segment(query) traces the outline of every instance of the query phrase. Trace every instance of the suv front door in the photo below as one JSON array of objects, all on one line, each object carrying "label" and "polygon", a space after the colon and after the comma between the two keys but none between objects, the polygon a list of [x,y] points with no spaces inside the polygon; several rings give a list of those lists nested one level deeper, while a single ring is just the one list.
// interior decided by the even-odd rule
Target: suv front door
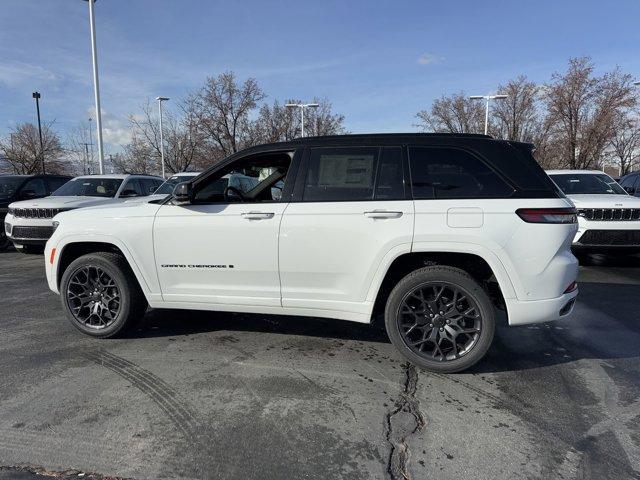
[{"label": "suv front door", "polygon": [[164,204],[157,213],[154,228],[154,241],[156,265],[164,301],[236,305],[271,306],[280,308],[280,284],[278,272],[278,231],[283,212],[288,204],[273,198],[272,185],[284,180],[285,190],[293,152],[277,152],[247,156],[235,161],[194,185],[193,203],[185,205]]},{"label": "suv front door", "polygon": [[316,308],[320,310],[340,310],[354,313],[354,319],[362,319],[370,313],[374,298],[366,298],[378,268],[385,260],[410,251],[413,232],[413,203],[405,190],[405,177],[406,167],[402,147],[370,147],[318,148],[309,149],[301,166],[300,181],[296,183],[296,202],[291,203],[284,214],[280,231],[280,271],[283,307],[300,308]]}]

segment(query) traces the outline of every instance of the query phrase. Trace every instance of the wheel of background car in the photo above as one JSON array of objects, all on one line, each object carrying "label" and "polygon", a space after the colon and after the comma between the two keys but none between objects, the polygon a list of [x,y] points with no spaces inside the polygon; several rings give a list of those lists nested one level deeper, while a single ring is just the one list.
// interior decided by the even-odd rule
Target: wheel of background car
[{"label": "wheel of background car", "polygon": [[398,283],[389,296],[385,311],[385,321],[387,332],[392,342],[409,361],[425,369],[438,372],[449,373],[460,371],[470,367],[484,356],[492,342],[495,326],[495,315],[493,305],[481,286],[465,272],[459,269],[445,266],[433,266],[416,270],[405,277]]},{"label": "wheel of background car", "polygon": [[5,251],[9,247],[11,242],[9,241],[4,232],[0,232],[0,251]]},{"label": "wheel of background car", "polygon": [[60,285],[61,300],[66,316],[75,328],[91,336],[102,338],[114,337],[143,317],[147,304],[144,295],[126,261],[121,255],[107,252],[99,252],[79,257],[69,265],[63,274]]},{"label": "wheel of background car", "polygon": [[34,245],[24,245],[18,248],[17,246],[16,248],[20,253],[34,255],[39,255],[43,254],[44,250],[44,246]]},{"label": "wheel of background car", "polygon": [[246,200],[246,198],[241,190],[233,186],[227,186],[225,189],[224,194],[224,198],[227,202],[230,200],[229,193],[232,192],[236,194],[240,199],[242,201]]}]

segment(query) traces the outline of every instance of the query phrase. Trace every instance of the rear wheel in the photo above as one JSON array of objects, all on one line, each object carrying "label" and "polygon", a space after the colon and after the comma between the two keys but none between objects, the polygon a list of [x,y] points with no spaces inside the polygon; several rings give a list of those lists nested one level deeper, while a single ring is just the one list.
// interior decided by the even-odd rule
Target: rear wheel
[{"label": "rear wheel", "polygon": [[441,266],[430,266],[414,271],[405,277],[398,283],[389,296],[385,311],[385,321],[387,332],[392,342],[409,361],[428,370],[446,373],[456,372],[468,368],[480,360],[486,353],[492,342],[495,328],[495,312],[489,297],[477,282],[465,272],[456,268]]},{"label": "rear wheel", "polygon": [[121,255],[105,252],[99,252],[82,256],[70,264],[63,274],[60,287],[61,301],[67,317],[75,328],[91,336],[102,338],[112,337],[121,333],[144,315],[147,307],[146,299],[126,261]]}]

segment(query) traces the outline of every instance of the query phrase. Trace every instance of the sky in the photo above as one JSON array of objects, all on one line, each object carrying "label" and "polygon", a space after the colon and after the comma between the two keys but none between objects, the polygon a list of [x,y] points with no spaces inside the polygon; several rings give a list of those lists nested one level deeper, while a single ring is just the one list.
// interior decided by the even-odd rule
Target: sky
[{"label": "sky", "polygon": [[[130,137],[127,117],[140,111],[141,104],[160,95],[172,97],[166,108],[175,108],[179,100],[203,85],[207,77],[233,70],[241,80],[253,76],[268,96],[266,100],[327,98],[345,118],[345,128],[354,133],[415,131],[415,114],[441,95],[464,91],[470,95],[494,92],[497,85],[523,73],[536,82],[547,82],[553,72],[563,72],[570,57],[590,56],[600,73],[617,67],[640,78],[640,4],[639,0],[486,1],[318,0],[312,1],[226,0],[97,0],[95,7],[105,145],[106,153],[117,153]],[[88,2],[80,0],[0,0],[0,137],[20,122],[35,122],[35,106],[31,93],[36,90],[42,93],[41,106],[43,122],[54,121],[54,128],[63,138],[94,116]]]}]

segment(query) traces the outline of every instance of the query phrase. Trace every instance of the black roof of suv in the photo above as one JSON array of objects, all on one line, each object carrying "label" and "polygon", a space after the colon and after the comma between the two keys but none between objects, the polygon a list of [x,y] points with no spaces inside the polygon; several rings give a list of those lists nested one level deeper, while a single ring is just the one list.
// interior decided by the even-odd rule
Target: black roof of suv
[{"label": "black roof of suv", "polygon": [[467,150],[479,158],[490,167],[509,180],[517,189],[516,196],[539,197],[557,196],[561,194],[532,155],[534,148],[533,144],[495,139],[489,135],[475,134],[440,133],[376,133],[374,134],[359,134],[337,135],[299,138],[285,142],[270,143],[254,146],[235,153],[206,170],[194,183],[202,182],[210,173],[239,158],[247,155],[305,148],[365,146],[411,146],[451,147]]}]

